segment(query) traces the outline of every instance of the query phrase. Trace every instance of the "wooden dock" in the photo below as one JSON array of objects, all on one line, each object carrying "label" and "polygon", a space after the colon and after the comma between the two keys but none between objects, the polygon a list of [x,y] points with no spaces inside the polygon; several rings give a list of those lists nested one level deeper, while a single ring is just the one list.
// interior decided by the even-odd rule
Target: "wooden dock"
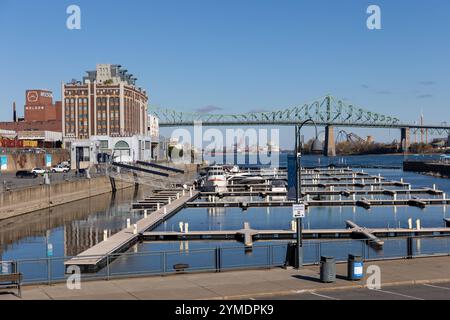
[{"label": "wooden dock", "polygon": [[[353,194],[358,195],[385,195],[394,196],[395,194],[400,195],[412,194],[417,195],[423,194],[432,195],[442,195],[444,191],[430,188],[422,188],[418,189],[398,189],[394,190],[386,189],[372,189],[374,190],[366,189],[355,189],[333,190],[307,190],[302,192],[303,197],[307,195],[314,196],[337,196],[341,195],[347,197]],[[271,196],[280,196],[287,195],[287,192],[275,191],[227,191],[225,192],[201,192],[199,196],[203,198],[205,197],[214,196],[217,198],[249,196],[258,196],[262,197]]]},{"label": "wooden dock", "polygon": [[[291,207],[294,203],[294,201],[285,200],[287,201],[259,201],[237,202],[228,201],[208,202],[187,202],[185,207],[196,208],[227,207],[238,207],[242,208],[257,207]],[[446,198],[447,199],[422,199],[418,200],[412,199],[364,199],[364,207],[369,208],[373,206],[418,206],[418,201],[426,206],[431,205],[446,205],[450,204],[450,199]],[[305,202],[306,207],[331,206],[338,206],[342,207],[349,206],[363,206],[361,200],[345,199],[336,199],[334,200],[310,200]]]},{"label": "wooden dock", "polygon": [[[197,231],[180,232],[170,231],[160,231],[144,232],[142,235],[142,241],[174,241],[197,240],[235,240],[243,242],[246,248],[252,247],[254,241],[259,240],[283,240],[296,238],[296,230],[259,230],[251,229],[248,223],[245,223],[243,229],[237,230],[219,230]],[[369,245],[379,249],[383,247],[384,241],[378,237],[399,237],[431,235],[450,235],[450,228],[426,228],[416,229],[394,228],[369,228],[361,227],[352,221],[346,220],[347,229],[303,229],[302,234],[304,239],[326,239],[349,238],[367,241]]]},{"label": "wooden dock", "polygon": [[191,191],[187,190],[184,196],[179,194],[179,198],[175,195],[171,194],[171,203],[161,207],[160,209],[150,213],[147,217],[140,220],[136,223],[136,230],[133,225],[118,232],[106,240],[101,242],[87,250],[81,253],[77,256],[65,262],[65,266],[76,265],[80,267],[83,272],[94,272],[105,265],[107,263],[106,259],[107,255],[124,252],[138,240],[140,234],[155,227],[162,222],[172,216],[177,212],[184,207],[185,203],[194,200],[198,197],[199,192],[194,190]]}]

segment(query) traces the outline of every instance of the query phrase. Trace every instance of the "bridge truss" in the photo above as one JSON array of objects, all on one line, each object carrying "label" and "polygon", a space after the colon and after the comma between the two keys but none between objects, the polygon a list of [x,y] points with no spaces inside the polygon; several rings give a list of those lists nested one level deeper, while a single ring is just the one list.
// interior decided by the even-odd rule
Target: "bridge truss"
[{"label": "bridge truss", "polygon": [[386,128],[409,128],[414,132],[417,130],[428,130],[429,134],[437,134],[450,133],[450,127],[445,125],[437,126],[424,126],[402,123],[398,118],[378,113],[372,112],[345,102],[341,99],[338,99],[331,96],[326,96],[310,103],[299,106],[273,111],[263,112],[255,112],[240,114],[217,114],[201,113],[183,112],[157,107],[150,107],[150,111],[160,119],[159,126],[164,127],[192,126],[196,123],[200,123],[204,126],[265,125],[295,125],[307,119],[313,119],[319,126],[363,127]]}]

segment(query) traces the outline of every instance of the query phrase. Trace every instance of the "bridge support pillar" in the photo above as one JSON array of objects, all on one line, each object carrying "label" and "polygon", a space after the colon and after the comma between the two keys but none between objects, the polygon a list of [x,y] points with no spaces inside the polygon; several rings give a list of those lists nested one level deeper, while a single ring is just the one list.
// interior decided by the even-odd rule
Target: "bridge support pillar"
[{"label": "bridge support pillar", "polygon": [[408,152],[410,148],[411,141],[410,140],[410,128],[401,128],[401,151],[404,152]]},{"label": "bridge support pillar", "polygon": [[332,126],[326,126],[325,129],[325,135],[324,152],[324,156],[329,157],[334,156],[332,157],[336,156],[335,140],[334,133],[334,127]]}]

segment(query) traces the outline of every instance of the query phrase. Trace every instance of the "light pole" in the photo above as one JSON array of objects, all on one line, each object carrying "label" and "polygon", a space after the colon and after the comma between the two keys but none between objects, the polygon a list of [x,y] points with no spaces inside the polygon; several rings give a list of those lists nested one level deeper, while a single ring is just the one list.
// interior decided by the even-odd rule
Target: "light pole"
[{"label": "light pole", "polygon": [[[311,151],[314,153],[323,151],[323,146],[318,137],[318,129],[316,124],[313,119],[308,119],[299,125],[295,125],[295,153],[296,159],[295,163],[296,177],[296,204],[300,204],[301,192],[301,155],[302,145],[300,133],[303,126],[307,123],[311,122],[315,127],[315,138],[312,143],[311,147]],[[296,251],[295,268],[300,269],[303,264],[303,256],[302,233],[302,218],[297,216],[296,221],[297,238],[296,247]]]}]

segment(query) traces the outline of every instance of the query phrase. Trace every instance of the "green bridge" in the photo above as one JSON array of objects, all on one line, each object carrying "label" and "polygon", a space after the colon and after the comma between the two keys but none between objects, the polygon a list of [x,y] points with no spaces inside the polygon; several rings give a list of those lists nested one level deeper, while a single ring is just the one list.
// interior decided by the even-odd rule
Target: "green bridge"
[{"label": "green bridge", "polygon": [[313,119],[317,125],[325,127],[325,155],[335,155],[334,138],[334,127],[379,128],[400,129],[402,150],[407,151],[410,145],[410,135],[418,133],[433,135],[450,135],[450,127],[445,123],[438,125],[421,125],[402,122],[399,118],[369,111],[330,96],[326,96],[307,104],[273,111],[238,114],[217,114],[184,112],[151,106],[149,111],[159,117],[160,127],[169,127],[192,126],[196,123],[200,123],[204,126],[252,126],[261,125],[278,126],[282,125],[291,126],[298,124],[307,119]]}]

